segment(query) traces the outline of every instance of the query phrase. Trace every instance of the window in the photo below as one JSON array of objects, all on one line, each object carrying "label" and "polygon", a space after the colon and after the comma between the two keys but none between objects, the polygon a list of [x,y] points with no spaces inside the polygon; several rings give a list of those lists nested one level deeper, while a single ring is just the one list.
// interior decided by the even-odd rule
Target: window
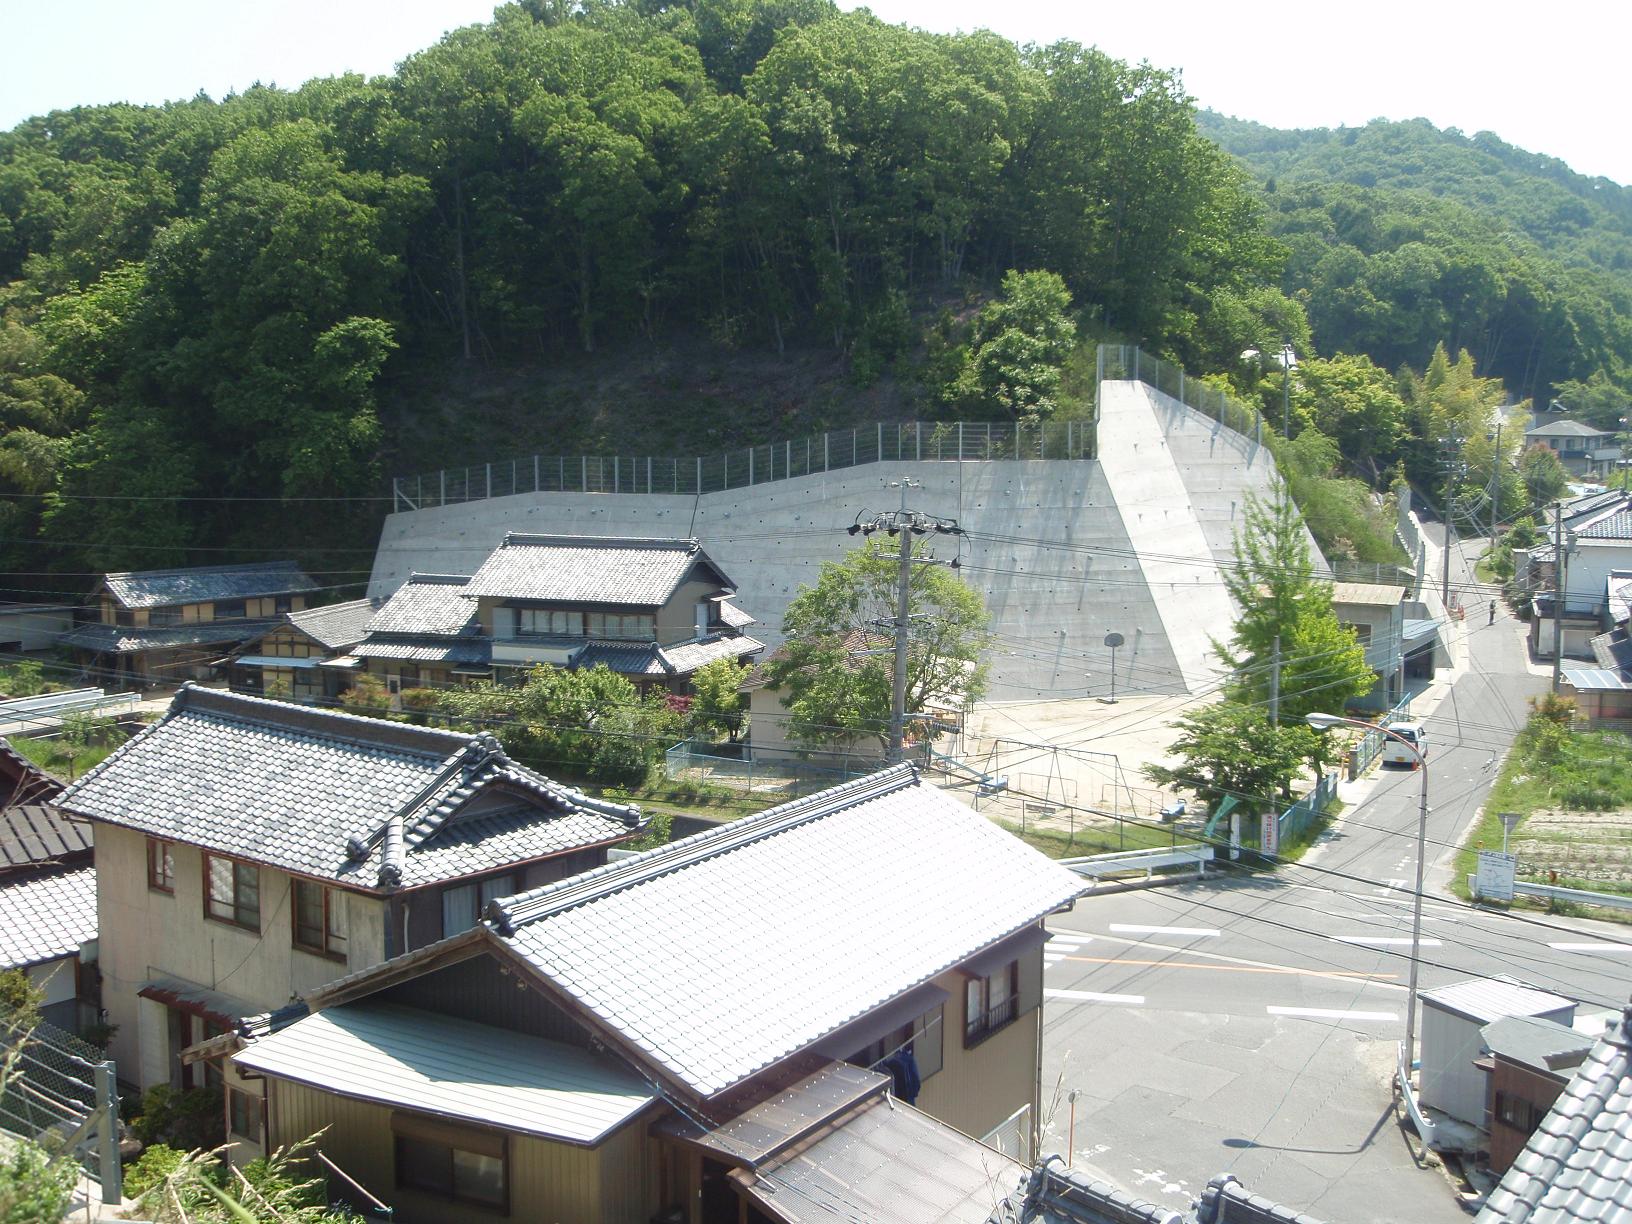
[{"label": "window", "polygon": [[346,954],[345,899],[337,890],[307,880],[293,879],[293,944],[304,951],[344,961]]},{"label": "window", "polygon": [[584,632],[583,614],[575,611],[553,610],[523,608],[515,610],[517,636],[582,636]]},{"label": "window", "polygon": [[593,638],[647,640],[655,640],[655,618],[648,614],[626,614],[590,613],[587,618],[588,624],[588,635]]},{"label": "window", "polygon": [[974,1045],[1013,1021],[1018,1013],[1018,961],[1012,961],[987,976],[969,978],[966,987],[965,1046]]},{"label": "window", "polygon": [[504,1135],[487,1131],[470,1130],[411,1115],[394,1114],[396,1186],[423,1191],[443,1198],[507,1211],[508,1207],[507,1141]]},{"label": "window", "polygon": [[1498,1120],[1504,1125],[1531,1135],[1539,1127],[1548,1112],[1528,1100],[1498,1091],[1495,1095],[1495,1113]]},{"label": "window", "polygon": [[179,607],[156,607],[149,610],[147,623],[151,626],[169,626],[183,623],[183,610]]},{"label": "window", "polygon": [[234,600],[216,601],[213,606],[213,616],[215,620],[230,619],[243,619],[246,615],[246,605],[244,599]]},{"label": "window", "polygon": [[232,1136],[258,1144],[260,1140],[260,1102],[254,1095],[236,1088],[228,1087],[227,1092],[229,1127]]},{"label": "window", "polygon": [[512,875],[507,874],[481,881],[445,888],[442,893],[443,925],[442,933],[444,938],[474,927],[493,899],[512,895],[519,890]]},{"label": "window", "polygon": [[258,932],[260,928],[259,871],[258,866],[206,853],[203,857],[205,881],[205,905],[207,917]]},{"label": "window", "polygon": [[149,837],[147,843],[148,887],[153,890],[173,894],[175,887],[173,845],[170,841]]},{"label": "window", "polygon": [[275,614],[288,614],[292,609],[293,604],[292,597],[288,595],[275,596],[274,603]]}]

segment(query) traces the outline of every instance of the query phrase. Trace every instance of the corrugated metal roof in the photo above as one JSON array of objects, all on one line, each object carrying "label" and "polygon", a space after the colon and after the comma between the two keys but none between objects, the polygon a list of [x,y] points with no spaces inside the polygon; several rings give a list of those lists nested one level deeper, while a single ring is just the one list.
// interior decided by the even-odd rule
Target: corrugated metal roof
[{"label": "corrugated metal roof", "polygon": [[497,904],[500,931],[536,969],[699,1096],[713,1096],[1068,904],[1084,891],[1084,881],[901,766]]},{"label": "corrugated metal roof", "polygon": [[[65,791],[58,802],[71,812],[293,871],[367,887],[388,884],[391,871],[408,887],[620,838],[638,827],[638,810],[590,798],[512,762],[490,735],[471,736],[189,686],[180,691],[163,718],[137,735]],[[399,863],[385,863],[386,826],[399,821],[406,852]],[[466,805],[479,796],[499,796],[509,801],[493,812],[464,816]]]},{"label": "corrugated metal roof", "polygon": [[293,560],[235,565],[106,574],[104,581],[113,598],[126,608],[148,608],[308,592],[318,589],[318,585]]},{"label": "corrugated metal roof", "polygon": [[880,1100],[862,1107],[790,1157],[760,1166],[753,1175],[739,1175],[749,1195],[764,1205],[775,1218],[803,1221],[887,1221],[891,1224],[984,1224],[1028,1173],[1027,1167],[902,1102]]},{"label": "corrugated metal roof", "polygon": [[470,581],[467,592],[473,596],[560,603],[642,607],[662,607],[698,562],[713,567],[722,587],[732,585],[693,540],[649,538],[511,534],[488,557]]},{"label": "corrugated metal roof", "polygon": [[94,867],[84,867],[77,870],[35,876],[0,886],[0,969],[21,967],[76,954],[80,944],[97,936],[96,878]]},{"label": "corrugated metal roof", "polygon": [[1596,1044],[1478,1214],[1477,1224],[1623,1224],[1632,1218],[1632,1011],[1630,1007]]},{"label": "corrugated metal roof", "polygon": [[1619,671],[1599,668],[1579,668],[1567,667],[1562,669],[1563,682],[1580,691],[1625,691],[1632,689],[1632,685]]},{"label": "corrugated metal roof", "polygon": [[397,1005],[360,1003],[326,1009],[246,1047],[234,1057],[242,1068],[306,1084],[333,1093],[434,1115],[579,1144],[594,1144],[656,1100],[653,1090],[626,1068],[579,1048],[482,1024]]},{"label": "corrugated metal roof", "polygon": [[1424,1004],[1433,1004],[1468,1018],[1487,1023],[1505,1016],[1538,1016],[1573,1008],[1574,1000],[1528,986],[1512,977],[1501,975],[1490,978],[1478,978],[1422,992],[1419,997]]}]

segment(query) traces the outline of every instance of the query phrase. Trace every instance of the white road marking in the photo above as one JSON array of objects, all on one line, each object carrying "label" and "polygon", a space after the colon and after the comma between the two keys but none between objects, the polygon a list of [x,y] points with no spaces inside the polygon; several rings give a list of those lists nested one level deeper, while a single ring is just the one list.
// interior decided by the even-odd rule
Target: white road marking
[{"label": "white road marking", "polygon": [[1152,934],[1201,937],[1219,937],[1221,933],[1219,929],[1209,928],[1170,926],[1138,924],[1111,923],[1109,929],[1115,932],[1141,934]]},{"label": "white road marking", "polygon": [[1555,942],[1547,944],[1549,948],[1557,950],[1588,952],[1632,953],[1632,944],[1628,944],[1597,942]]},{"label": "white road marking", "polygon": [[1096,1002],[1140,1006],[1145,1003],[1145,995],[1136,995],[1105,993],[1048,988],[1043,991],[1045,999],[1067,1002]]},{"label": "white road marking", "polygon": [[1093,937],[1081,937],[1063,938],[1056,936],[1047,941],[1046,948],[1051,951],[1055,950],[1074,951],[1078,950],[1086,943],[1091,941]]},{"label": "white road marking", "polygon": [[[1346,935],[1342,936],[1328,936],[1332,941],[1355,945],[1376,946],[1410,946],[1414,941],[1408,937],[1389,937],[1365,935]],[[1417,941],[1422,947],[1434,947],[1442,945],[1440,939],[1425,938]]]},{"label": "white road marking", "polygon": [[1288,1017],[1382,1021],[1398,1021],[1397,1013],[1353,1010],[1268,1006],[1266,1010],[1271,1015]]}]

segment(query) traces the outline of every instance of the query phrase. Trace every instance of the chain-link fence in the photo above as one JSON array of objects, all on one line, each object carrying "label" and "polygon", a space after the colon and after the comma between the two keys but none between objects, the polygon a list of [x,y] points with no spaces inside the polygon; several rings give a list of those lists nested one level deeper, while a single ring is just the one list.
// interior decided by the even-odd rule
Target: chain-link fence
[{"label": "chain-link fence", "polygon": [[665,774],[669,779],[719,785],[739,790],[785,792],[791,796],[821,789],[876,772],[885,766],[877,757],[845,757],[828,754],[828,763],[819,764],[791,755],[742,754],[731,751],[731,746],[685,740],[665,752]]},{"label": "chain-link fence", "polygon": [[1135,346],[1121,345],[1100,345],[1097,358],[1097,381],[1114,380],[1142,381],[1233,430],[1261,444],[1266,434],[1263,419],[1257,410],[1229,395],[1215,385],[1189,376],[1181,366],[1152,356]]},{"label": "chain-link fence", "polygon": [[1028,425],[1014,422],[880,422],[784,442],[684,458],[647,456],[531,456],[394,478],[394,510],[413,510],[524,493],[563,492],[691,495],[725,491],[878,462],[955,462],[959,461],[1093,459],[1096,454],[1095,422],[1073,420]]},{"label": "chain-link fence", "polygon": [[86,1174],[101,1184],[104,1201],[120,1200],[121,1174],[118,1152],[118,1120],[114,1065],[100,1049],[43,1021],[27,1032],[7,1032],[0,1040],[0,1130],[35,1142],[50,1153],[71,1149]]}]

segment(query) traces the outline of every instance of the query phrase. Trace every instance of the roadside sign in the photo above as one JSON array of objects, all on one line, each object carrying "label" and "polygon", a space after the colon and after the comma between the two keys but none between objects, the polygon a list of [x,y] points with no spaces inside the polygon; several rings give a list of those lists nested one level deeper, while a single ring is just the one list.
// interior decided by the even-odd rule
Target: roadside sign
[{"label": "roadside sign", "polygon": [[1279,814],[1272,811],[1264,813],[1261,818],[1260,850],[1266,855],[1278,855],[1279,849],[1278,839],[1279,825]]},{"label": "roadside sign", "polygon": [[1517,856],[1500,851],[1482,850],[1478,854],[1478,863],[1475,881],[1475,892],[1479,898],[1500,901],[1511,901],[1514,896]]},{"label": "roadside sign", "polygon": [[1520,813],[1508,812],[1502,812],[1497,814],[1503,830],[1503,852],[1507,853],[1510,835],[1523,818]]}]

